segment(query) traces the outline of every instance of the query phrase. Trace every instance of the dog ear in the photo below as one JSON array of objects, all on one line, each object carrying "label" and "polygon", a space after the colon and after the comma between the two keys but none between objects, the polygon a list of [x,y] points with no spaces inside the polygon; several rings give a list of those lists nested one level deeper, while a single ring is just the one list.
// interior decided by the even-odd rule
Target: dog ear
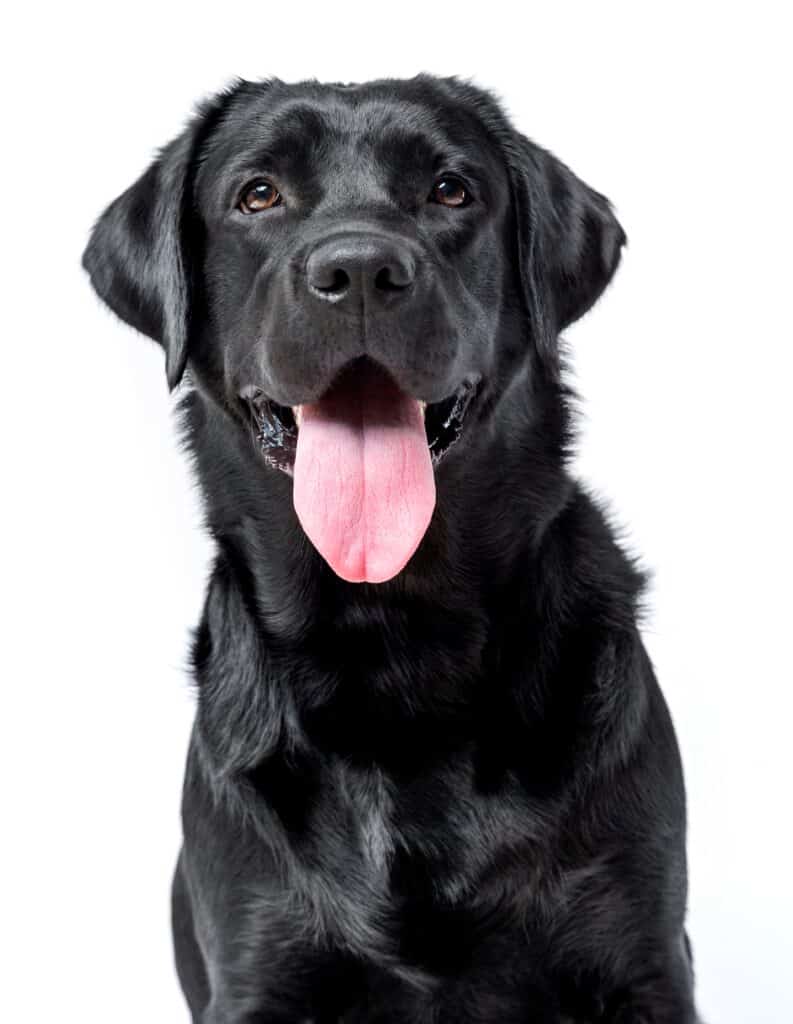
[{"label": "dog ear", "polygon": [[516,132],[517,137],[508,150],[508,163],[517,215],[518,249],[522,281],[533,320],[539,321],[541,346],[553,345],[558,333],[589,310],[601,295],[616,271],[626,236],[607,199],[583,182],[559,160]]},{"label": "dog ear", "polygon": [[144,174],[105,210],[94,227],[82,261],[100,298],[124,321],[162,345],[165,351],[167,382],[172,391],[183,377],[188,355],[195,256],[193,231],[192,180],[196,154],[233,94],[228,92],[202,106],[182,134],[165,147]]}]

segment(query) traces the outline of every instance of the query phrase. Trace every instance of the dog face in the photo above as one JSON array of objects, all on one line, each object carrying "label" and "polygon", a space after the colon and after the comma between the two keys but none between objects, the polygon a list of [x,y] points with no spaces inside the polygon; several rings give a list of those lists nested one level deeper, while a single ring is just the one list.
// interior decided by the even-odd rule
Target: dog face
[{"label": "dog face", "polygon": [[[386,80],[357,86],[244,82],[209,102],[136,184],[111,205],[97,224],[83,259],[98,293],[122,318],[164,345],[169,384],[176,386],[189,360],[198,387],[224,410],[237,430],[254,430],[265,463],[295,475],[295,507],[308,535],[338,573],[348,579],[388,579],[402,568],[427,529],[435,499],[433,473],[474,417],[470,410],[488,407],[518,369],[532,359],[553,365],[555,335],[594,303],[616,268],[624,236],[605,199],[580,182],[566,167],[514,131],[490,95],[455,80],[421,76],[408,81]],[[389,536],[401,533],[405,541],[389,554]]]},{"label": "dog face", "polygon": [[470,115],[456,117],[410,93],[393,95],[383,86],[371,89],[269,90],[233,107],[214,134],[196,180],[197,203],[207,226],[205,277],[218,332],[212,342],[225,352],[229,386],[234,393],[257,386],[279,405],[293,407],[319,399],[343,367],[364,356],[384,366],[404,391],[430,404],[449,397],[465,377],[481,373],[490,361],[504,286],[504,223],[508,200],[508,182],[503,162]]}]

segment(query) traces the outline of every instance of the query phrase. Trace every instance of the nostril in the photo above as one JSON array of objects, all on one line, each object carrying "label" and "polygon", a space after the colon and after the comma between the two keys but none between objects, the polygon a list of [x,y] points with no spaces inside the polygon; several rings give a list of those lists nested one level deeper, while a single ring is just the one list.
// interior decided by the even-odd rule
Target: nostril
[{"label": "nostril", "polygon": [[334,268],[326,271],[322,274],[314,275],[310,283],[314,289],[324,294],[331,296],[341,296],[347,291],[350,285],[350,278],[347,272],[341,268]]},{"label": "nostril", "polygon": [[375,288],[381,291],[401,291],[410,286],[412,282],[412,276],[404,272],[400,272],[400,268],[394,268],[390,266],[385,266],[378,271],[375,277]]}]

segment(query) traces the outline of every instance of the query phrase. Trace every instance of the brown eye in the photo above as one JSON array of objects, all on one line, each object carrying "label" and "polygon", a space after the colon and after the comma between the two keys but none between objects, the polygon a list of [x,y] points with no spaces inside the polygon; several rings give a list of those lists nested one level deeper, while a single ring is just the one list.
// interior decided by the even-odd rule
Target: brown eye
[{"label": "brown eye", "polygon": [[430,197],[431,201],[450,207],[461,207],[467,205],[472,198],[465,184],[461,179],[451,176],[445,176],[437,181],[434,185]]},{"label": "brown eye", "polygon": [[270,182],[262,179],[254,182],[245,189],[237,206],[243,213],[250,214],[256,213],[273,208],[281,203],[282,199],[281,195]]}]

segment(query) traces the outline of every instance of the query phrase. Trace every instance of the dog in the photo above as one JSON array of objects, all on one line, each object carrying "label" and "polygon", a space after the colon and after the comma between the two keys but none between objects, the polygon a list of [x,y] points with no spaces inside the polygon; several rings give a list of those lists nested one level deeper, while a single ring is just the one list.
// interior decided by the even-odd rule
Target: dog
[{"label": "dog", "polygon": [[204,1024],[541,1024],[694,1024],[693,970],[686,923],[685,787],[673,726],[638,629],[644,575],[619,545],[604,513],[569,472],[572,406],[559,334],[593,305],[614,276],[626,238],[608,200],[514,128],[497,97],[465,79],[423,75],[358,84],[240,80],[202,105],[184,130],[98,219],[82,260],[97,294],[120,318],[163,346],[169,388],[189,378],[179,408],[185,444],[197,472],[216,554],[190,656],[198,697],[182,797],[184,841],[172,886],[176,968],[194,1021]]}]

